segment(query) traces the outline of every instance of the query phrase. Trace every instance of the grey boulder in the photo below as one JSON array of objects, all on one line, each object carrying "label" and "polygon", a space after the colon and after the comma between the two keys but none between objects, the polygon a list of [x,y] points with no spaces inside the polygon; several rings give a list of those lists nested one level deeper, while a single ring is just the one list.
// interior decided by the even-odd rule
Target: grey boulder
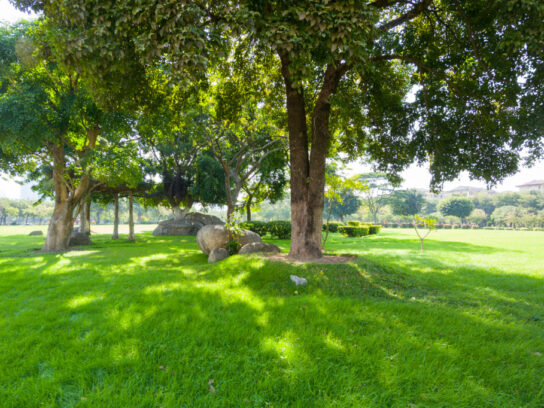
[{"label": "grey boulder", "polygon": [[43,234],[43,232],[41,231],[33,231],[28,234],[30,236],[42,236]]},{"label": "grey boulder", "polygon": [[223,248],[214,248],[210,253],[208,258],[208,262],[211,263],[217,262],[227,258],[228,256],[229,258],[229,254],[227,250]]},{"label": "grey boulder", "polygon": [[187,214],[186,216],[180,219],[172,219],[161,221],[153,232],[153,235],[192,235],[196,235],[199,230],[205,225],[223,225],[223,222],[217,217],[210,215],[195,212]]},{"label": "grey boulder", "polygon": [[92,245],[92,243],[90,239],[90,233],[88,232],[79,232],[79,230],[76,230],[71,233],[69,241],[69,246],[77,246]]},{"label": "grey boulder", "polygon": [[161,221],[158,225],[153,232],[153,235],[194,235],[199,231],[203,224],[197,222],[184,219],[171,219],[169,220]]},{"label": "grey boulder", "polygon": [[219,218],[215,216],[196,212],[194,212],[186,215],[183,219],[200,223],[203,225],[224,225],[224,222]]},{"label": "grey boulder", "polygon": [[257,242],[253,242],[242,246],[238,253],[240,254],[263,253],[280,253],[281,249],[277,245],[269,243]]},{"label": "grey boulder", "polygon": [[[229,234],[225,226],[219,225],[206,225],[199,230],[196,236],[196,240],[199,247],[205,254],[210,254],[211,251],[216,248],[226,248],[229,238]],[[242,230],[241,235],[235,238],[240,243],[242,247],[247,244],[258,242],[262,242],[261,237],[257,234],[248,230]]]}]

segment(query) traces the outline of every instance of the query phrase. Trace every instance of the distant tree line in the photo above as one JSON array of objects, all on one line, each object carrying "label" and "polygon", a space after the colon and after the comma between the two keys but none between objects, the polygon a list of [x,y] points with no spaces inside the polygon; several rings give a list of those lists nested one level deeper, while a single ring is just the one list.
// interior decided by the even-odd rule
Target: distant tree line
[{"label": "distant tree line", "polygon": [[[54,203],[48,200],[37,202],[30,200],[0,198],[0,225],[32,225],[47,224],[54,210]],[[169,217],[172,213],[167,209],[163,207],[144,207],[139,201],[134,201],[133,208],[136,223],[141,224],[154,224]],[[114,220],[114,203],[102,203],[95,201],[90,205],[90,215],[91,225],[95,224],[113,224]],[[119,202],[119,217],[122,222],[128,220],[128,200],[121,199]]]}]

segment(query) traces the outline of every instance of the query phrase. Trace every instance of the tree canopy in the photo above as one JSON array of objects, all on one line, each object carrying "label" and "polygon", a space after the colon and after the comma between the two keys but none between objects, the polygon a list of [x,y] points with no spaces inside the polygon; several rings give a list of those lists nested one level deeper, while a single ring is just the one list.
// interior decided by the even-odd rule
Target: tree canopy
[{"label": "tree canopy", "polygon": [[288,130],[290,147],[292,232],[291,256],[302,258],[320,257],[325,183],[325,162],[332,149],[348,153],[350,157],[366,156],[392,180],[398,181],[399,173],[412,162],[430,163],[432,189],[440,189],[444,182],[455,179],[462,170],[493,185],[516,171],[522,159],[531,162],[543,154],[544,108],[544,35],[541,28],[544,12],[541,0],[421,0],[410,2],[395,0],[350,1],[310,0],[287,2],[276,0],[240,0],[228,2],[164,1],[113,2],[104,0],[59,2],[50,0],[11,0],[20,7],[43,11],[49,22],[51,47],[63,63],[77,68],[93,85],[94,94],[109,106],[132,105],[152,94],[152,70],[158,67],[185,86],[211,83],[210,74],[217,67],[250,58],[266,61],[268,80],[259,82],[258,92],[270,93],[282,87],[286,98],[284,124]]}]

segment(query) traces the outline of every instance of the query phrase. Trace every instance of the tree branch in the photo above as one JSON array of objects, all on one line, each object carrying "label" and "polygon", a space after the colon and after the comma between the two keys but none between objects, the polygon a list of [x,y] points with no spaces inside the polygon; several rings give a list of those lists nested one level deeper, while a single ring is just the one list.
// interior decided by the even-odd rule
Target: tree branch
[{"label": "tree branch", "polygon": [[380,30],[387,31],[404,23],[412,19],[421,14],[426,10],[433,0],[422,0],[421,2],[415,5],[412,9],[395,19],[383,24],[379,28]]},{"label": "tree branch", "polygon": [[446,82],[451,91],[457,95],[458,97],[463,98],[461,94],[447,77],[447,75],[430,67],[424,63],[415,58],[396,54],[387,54],[371,58],[371,61],[378,62],[376,61],[400,60],[412,63],[416,65],[420,68],[440,77]]}]

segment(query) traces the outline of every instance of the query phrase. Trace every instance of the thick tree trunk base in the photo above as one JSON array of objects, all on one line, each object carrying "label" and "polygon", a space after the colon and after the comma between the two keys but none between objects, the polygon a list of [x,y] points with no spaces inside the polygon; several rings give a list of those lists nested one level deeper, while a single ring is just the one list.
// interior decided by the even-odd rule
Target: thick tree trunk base
[{"label": "thick tree trunk base", "polygon": [[306,202],[302,201],[297,203],[293,202],[291,204],[292,234],[291,232],[291,246],[289,254],[290,259],[301,261],[307,261],[316,260],[322,257],[322,249],[321,245],[322,235],[321,231],[322,223],[322,219],[315,219],[322,216],[320,211],[311,211],[315,209]]},{"label": "thick tree trunk base", "polygon": [[69,247],[70,236],[73,228],[73,207],[68,201],[59,203],[55,203],[55,208],[49,224],[46,240],[42,251],[46,252],[67,250]]}]

